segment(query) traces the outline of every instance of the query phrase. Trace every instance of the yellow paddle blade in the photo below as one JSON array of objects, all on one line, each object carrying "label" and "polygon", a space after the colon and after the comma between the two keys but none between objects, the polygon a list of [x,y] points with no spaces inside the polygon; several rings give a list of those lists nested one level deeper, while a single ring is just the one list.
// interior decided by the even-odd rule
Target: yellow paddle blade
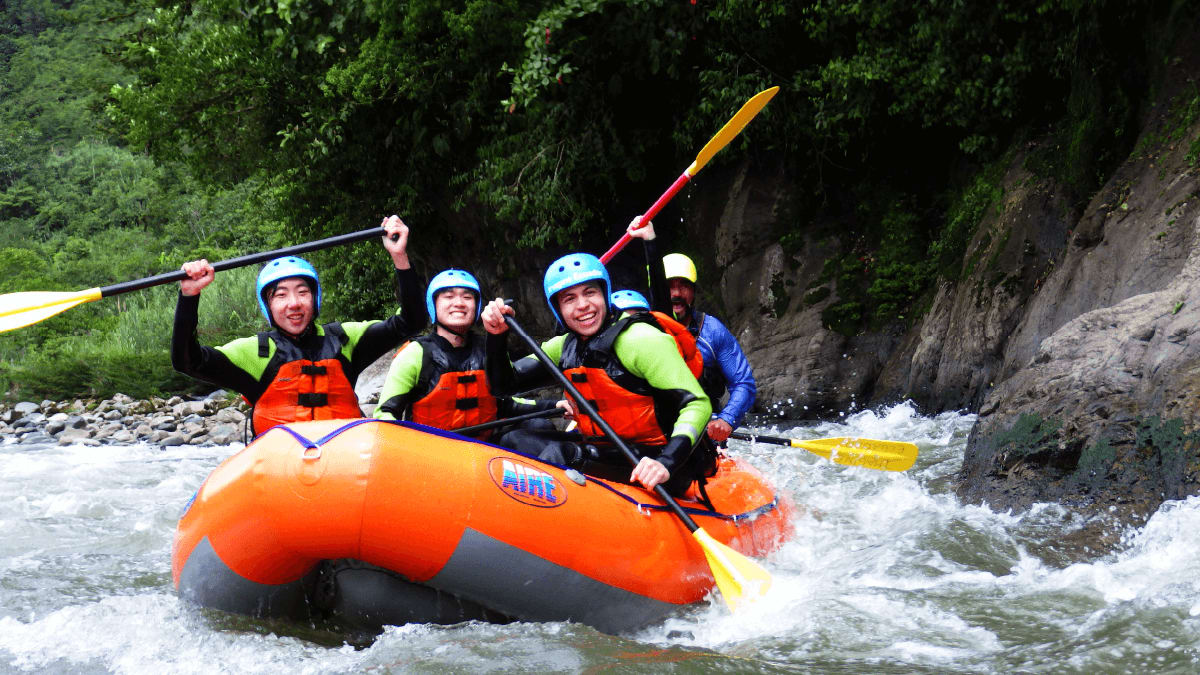
[{"label": "yellow paddle blade", "polygon": [[693,176],[701,170],[711,159],[718,152],[740,133],[747,124],[759,113],[778,91],[779,87],[775,86],[758,93],[745,103],[742,107],[718,132],[702,149],[686,172],[688,176]]},{"label": "yellow paddle blade", "polygon": [[913,465],[918,455],[918,448],[914,443],[863,438],[827,438],[823,439],[804,440],[790,439],[792,447],[802,448],[843,465],[893,471],[905,471]]},{"label": "yellow paddle blade", "polygon": [[73,292],[59,292],[43,291],[21,292],[0,295],[0,332],[9,331],[36,323],[58,314],[76,305],[101,299],[102,295],[99,287],[85,290]]},{"label": "yellow paddle blade", "polygon": [[743,602],[752,601],[766,594],[770,587],[772,580],[769,572],[749,558],[713,538],[702,528],[698,528],[692,534],[703,550],[719,590],[731,611],[736,611]]}]

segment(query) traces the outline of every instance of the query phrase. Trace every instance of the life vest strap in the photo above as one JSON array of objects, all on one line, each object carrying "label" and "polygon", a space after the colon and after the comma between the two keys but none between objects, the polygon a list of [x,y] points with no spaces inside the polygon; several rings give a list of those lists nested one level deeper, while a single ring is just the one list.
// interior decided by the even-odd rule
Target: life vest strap
[{"label": "life vest strap", "polygon": [[328,406],[328,393],[301,393],[296,396],[298,396],[298,405],[311,408]]},{"label": "life vest strap", "polygon": [[327,375],[327,370],[326,366],[320,365],[303,365],[301,368],[301,374],[310,376],[323,375]]},{"label": "life vest strap", "polygon": [[461,398],[455,400],[455,408],[458,410],[472,410],[479,407],[479,401],[477,397],[473,397],[471,398]]}]

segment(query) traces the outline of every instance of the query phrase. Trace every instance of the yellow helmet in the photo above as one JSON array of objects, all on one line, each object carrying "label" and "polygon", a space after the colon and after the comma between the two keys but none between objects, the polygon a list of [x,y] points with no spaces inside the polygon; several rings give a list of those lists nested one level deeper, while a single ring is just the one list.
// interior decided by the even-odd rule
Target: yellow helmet
[{"label": "yellow helmet", "polygon": [[695,264],[688,256],[678,253],[672,253],[663,257],[663,262],[666,279],[677,278],[682,278],[687,280],[694,284],[697,282],[697,273]]}]

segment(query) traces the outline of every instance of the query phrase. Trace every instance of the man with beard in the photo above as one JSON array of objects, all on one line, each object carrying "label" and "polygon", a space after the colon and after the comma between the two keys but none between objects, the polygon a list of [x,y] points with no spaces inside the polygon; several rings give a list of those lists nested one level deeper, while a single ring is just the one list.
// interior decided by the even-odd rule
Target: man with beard
[{"label": "man with beard", "polygon": [[672,315],[694,335],[704,362],[700,383],[716,409],[727,389],[730,395],[724,406],[714,414],[707,426],[707,434],[722,446],[756,401],[756,384],[752,369],[737,340],[719,319],[694,307],[698,274],[693,260],[683,254],[673,253],[663,257],[663,269],[669,293]]}]

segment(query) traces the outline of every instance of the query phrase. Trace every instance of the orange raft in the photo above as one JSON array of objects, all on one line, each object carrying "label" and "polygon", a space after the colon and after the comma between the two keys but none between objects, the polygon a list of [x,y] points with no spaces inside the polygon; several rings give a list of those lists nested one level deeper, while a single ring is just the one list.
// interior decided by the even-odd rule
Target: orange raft
[{"label": "orange raft", "polygon": [[[577,621],[610,632],[625,631],[662,620],[682,606],[701,601],[715,585],[702,549],[675,516],[652,494],[637,487],[593,478],[492,445],[420,425],[372,420],[333,420],[276,426],[216,468],[186,507],[175,536],[171,569],[179,595],[200,605],[260,617],[335,618],[362,628],[411,622],[453,623],[465,620]],[[743,460],[724,458],[705,488],[715,511],[691,498],[679,502],[711,536],[750,556],[762,556],[778,548],[790,534],[793,506]]]}]

